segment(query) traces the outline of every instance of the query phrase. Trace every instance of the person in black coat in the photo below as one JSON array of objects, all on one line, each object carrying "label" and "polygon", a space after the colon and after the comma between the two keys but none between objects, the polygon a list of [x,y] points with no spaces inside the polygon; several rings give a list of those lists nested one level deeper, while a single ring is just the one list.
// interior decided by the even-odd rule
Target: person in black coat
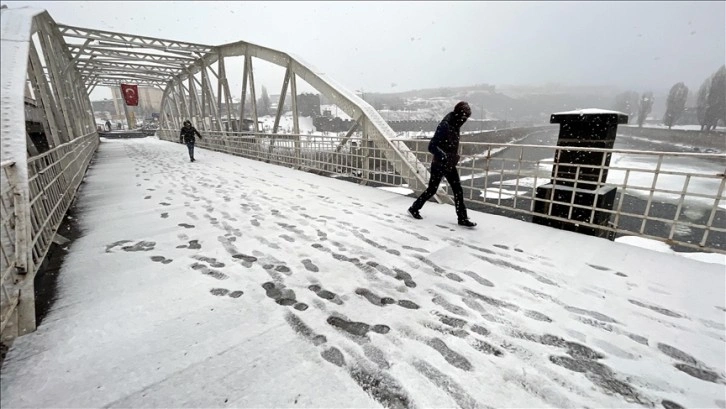
[{"label": "person in black coat", "polygon": [[456,104],[454,111],[447,114],[439,124],[429,144],[428,149],[433,156],[431,167],[429,184],[427,189],[422,193],[407,211],[416,219],[423,219],[419,212],[427,200],[435,195],[442,178],[445,177],[454,195],[455,208],[458,220],[458,224],[467,227],[473,227],[477,224],[468,219],[467,212],[464,202],[462,189],[458,172],[456,167],[460,158],[458,152],[461,127],[471,115],[471,108],[467,102],[462,101]]},{"label": "person in black coat", "polygon": [[195,161],[194,157],[195,135],[202,139],[202,137],[195,127],[194,128],[189,120],[185,120],[182,128],[180,134],[180,143],[186,143],[189,153],[190,161],[193,162]]}]

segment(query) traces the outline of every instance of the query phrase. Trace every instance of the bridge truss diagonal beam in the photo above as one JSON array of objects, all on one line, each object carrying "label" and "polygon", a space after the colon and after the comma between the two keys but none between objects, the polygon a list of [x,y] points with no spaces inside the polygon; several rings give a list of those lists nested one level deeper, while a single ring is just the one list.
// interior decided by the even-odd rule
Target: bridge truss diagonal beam
[{"label": "bridge truss diagonal beam", "polygon": [[57,24],[57,30],[63,38],[72,57],[71,64],[75,64],[77,69],[84,74],[94,73],[98,75],[85,75],[84,79],[88,88],[98,85],[118,86],[115,75],[124,75],[133,80],[146,81],[140,85],[167,83],[173,74],[178,75],[186,71],[205,55],[214,52],[215,47],[207,45],[122,33]]},{"label": "bridge truss diagonal beam", "polygon": [[[293,120],[295,132],[299,132],[299,114],[297,110],[297,79],[301,79],[330,100],[349,116],[357,119],[358,126],[351,132],[360,132],[365,140],[373,144],[385,154],[385,158],[395,166],[396,172],[409,181],[409,186],[427,186],[428,170],[403,143],[391,141],[397,136],[379,113],[354,93],[341,86],[301,59],[288,53],[243,41],[215,46],[116,32],[57,24],[56,31],[65,40],[71,60],[89,90],[98,85],[115,86],[126,83],[163,88],[166,92],[161,109],[163,122],[173,126],[188,118],[194,119],[202,130],[217,131],[239,131],[244,116],[246,96],[250,96],[252,122],[256,133],[260,129],[253,61],[262,60],[286,69],[279,100],[282,102],[289,91],[293,107]],[[225,69],[224,60],[228,57],[244,57],[243,73],[231,73],[238,77],[242,75],[242,89],[239,94],[230,89],[228,76],[231,72]],[[277,132],[283,111],[279,101],[273,130]],[[243,96],[238,109],[232,109],[232,93]],[[441,188],[435,199],[441,202],[452,202]],[[216,81],[216,88],[210,81]]]}]

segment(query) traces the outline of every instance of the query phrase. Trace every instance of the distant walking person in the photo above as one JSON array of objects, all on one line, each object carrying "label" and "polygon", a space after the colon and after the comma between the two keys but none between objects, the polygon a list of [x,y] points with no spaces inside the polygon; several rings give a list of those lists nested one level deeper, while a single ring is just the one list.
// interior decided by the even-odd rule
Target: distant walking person
[{"label": "distant walking person", "polygon": [[108,120],[106,120],[105,125],[105,127],[107,131],[111,131],[112,127],[111,122]]},{"label": "distant walking person", "polygon": [[428,146],[429,152],[433,154],[428,188],[423,192],[407,211],[416,219],[422,219],[419,211],[428,200],[435,195],[442,178],[445,177],[454,195],[455,208],[458,220],[458,224],[467,227],[473,227],[477,224],[468,219],[463,197],[463,193],[458,172],[456,167],[460,158],[458,152],[461,127],[471,115],[471,109],[468,103],[463,101],[456,104],[454,111],[447,114],[439,124]]},{"label": "distant walking person", "polygon": [[195,127],[194,128],[189,120],[185,120],[182,128],[180,134],[180,143],[185,143],[188,149],[190,159],[191,163],[195,161],[194,157],[195,135],[202,139],[202,137]]}]

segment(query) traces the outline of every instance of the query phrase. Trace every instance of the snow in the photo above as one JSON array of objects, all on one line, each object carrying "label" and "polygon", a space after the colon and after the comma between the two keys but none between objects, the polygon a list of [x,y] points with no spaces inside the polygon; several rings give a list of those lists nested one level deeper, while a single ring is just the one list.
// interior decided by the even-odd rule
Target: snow
[{"label": "snow", "polygon": [[426,132],[424,131],[405,131],[401,132],[398,132],[395,138],[401,140],[406,139],[428,139],[432,138],[435,132],[433,131]]},{"label": "snow", "polygon": [[[664,145],[662,146],[673,147],[671,146],[677,147],[687,152],[700,151],[704,153],[714,153],[718,154],[723,153],[723,149],[726,148],[726,145],[721,149],[711,147],[705,148],[697,147],[690,143],[677,143],[669,141],[662,141],[644,137],[640,137],[629,135],[621,135],[633,140],[641,141],[649,144]],[[619,134],[618,137],[622,137]]]},{"label": "snow", "polygon": [[669,254],[678,254],[681,256],[707,263],[722,265],[726,264],[726,255],[714,253],[702,253],[698,252],[692,253],[676,253],[665,243],[660,241],[633,236],[624,236],[615,239],[616,242],[628,244],[651,250]]},{"label": "snow", "polygon": [[[675,125],[670,129],[677,130],[701,131],[701,125]],[[668,126],[663,124],[644,124],[642,128],[645,128],[668,129]],[[716,129],[717,133],[718,131],[722,132],[726,131],[726,127],[721,126],[717,126]],[[638,125],[627,125],[633,127],[638,127]]]},{"label": "snow", "polygon": [[[428,202],[422,210],[423,220],[414,220],[405,213],[414,199],[396,193],[197,148],[197,163],[188,163],[184,145],[148,139],[103,140],[74,207],[82,236],[72,243],[58,276],[57,300],[35,332],[14,340],[0,374],[1,407],[369,407],[386,406],[445,407],[661,407],[664,398],[686,407],[715,407],[724,401],[725,263],[706,262],[473,211],[469,216],[480,224],[474,231],[456,226],[453,206]],[[345,320],[369,324],[349,327]],[[369,329],[363,337],[349,333]]]},{"label": "snow", "polygon": [[[293,133],[293,118],[291,112],[287,111],[281,116],[278,128],[278,133]],[[301,134],[314,133],[316,128],[313,125],[313,121],[312,117],[299,116],[298,121],[299,129]],[[275,116],[266,115],[258,118],[258,122],[261,130],[271,132],[274,126]]]},{"label": "snow", "polygon": [[379,189],[390,192],[395,193],[402,195],[408,195],[414,193],[414,191],[413,190],[406,187],[379,187]]},{"label": "snow", "polygon": [[564,112],[558,112],[551,115],[587,115],[604,114],[608,114],[627,115],[625,113],[617,111],[608,110],[593,108],[589,108],[587,109],[583,109]]},{"label": "snow", "polygon": [[493,148],[490,146],[486,152],[480,154],[470,155],[460,161],[459,165],[464,166],[469,163],[471,163],[479,159],[484,159],[488,157],[492,157],[498,153],[506,150],[509,147],[501,147]]},{"label": "snow", "polygon": [[[480,172],[478,173],[474,173],[466,175],[461,175],[460,177],[460,181],[464,182],[472,179],[476,179],[481,178],[486,176],[488,174],[485,172]],[[443,179],[441,180],[445,181],[447,180]]]}]

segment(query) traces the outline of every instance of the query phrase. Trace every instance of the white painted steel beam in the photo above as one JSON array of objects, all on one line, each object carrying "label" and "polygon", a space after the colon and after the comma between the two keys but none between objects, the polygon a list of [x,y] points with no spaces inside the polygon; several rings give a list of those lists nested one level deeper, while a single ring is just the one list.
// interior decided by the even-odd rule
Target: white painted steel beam
[{"label": "white painted steel beam", "polygon": [[[154,85],[153,78],[164,83],[168,87],[189,79],[189,91],[185,93],[197,123],[201,122],[201,127],[206,130],[213,117],[217,125],[213,129],[222,129],[220,108],[223,100],[228,107],[227,118],[231,121],[231,98],[220,94],[227,93],[228,81],[222,60],[226,57],[244,56],[244,63],[239,121],[243,122],[248,86],[251,103],[251,112],[255,131],[259,131],[259,123],[252,56],[286,68],[283,88],[290,86],[293,103],[293,118],[295,133],[299,133],[299,118],[296,101],[296,78],[300,77],[353,118],[364,118],[368,135],[376,146],[383,151],[387,159],[396,166],[396,171],[409,181],[409,186],[427,186],[428,170],[404,144],[390,142],[396,135],[379,114],[368,104],[356,95],[327,78],[309,65],[284,52],[242,41],[219,46],[211,46],[107,31],[60,25],[58,29],[64,37],[78,41],[85,41],[84,46],[76,45],[69,46],[80,66],[92,58],[101,59],[102,64],[88,62],[83,72],[102,71],[115,74],[126,72],[130,80],[139,81],[144,80]],[[278,130],[286,90],[282,90],[273,132]],[[215,97],[206,68],[218,79],[217,93]],[[449,201],[442,189],[437,196],[438,201]],[[146,65],[163,64],[165,68],[156,69]],[[111,81],[116,77],[105,78],[101,76],[96,81]],[[201,104],[198,99],[197,84],[201,89]],[[193,76],[202,71],[201,82]],[[218,72],[211,65],[219,61]],[[164,103],[170,103],[173,99],[167,98]]]},{"label": "white painted steel beam", "polygon": [[136,44],[151,49],[195,51],[193,52],[206,53],[213,48],[207,45],[155,38],[115,32],[77,27],[61,24],[57,24],[58,31],[67,37],[71,37],[111,42],[115,42],[123,44]]},{"label": "white painted steel beam", "polygon": [[247,55],[246,54],[245,58],[248,68],[247,72],[249,77],[250,90],[251,108],[253,119],[253,132],[260,132],[259,126],[257,106],[256,92],[254,79],[253,66],[251,56]]},{"label": "white painted steel beam", "polygon": [[246,102],[246,96],[248,84],[248,70],[249,70],[247,58],[244,58],[242,78],[242,86],[240,104],[239,112],[240,114],[239,119],[240,117],[240,128],[242,129],[244,126],[244,110]]},{"label": "white painted steel beam", "polygon": [[[3,294],[13,294],[14,302],[6,312],[4,304],[0,328],[3,336],[13,337],[35,330],[34,277],[47,252],[64,214],[70,205],[98,141],[87,91],[76,68],[78,62],[70,52],[54,21],[46,11],[30,8],[4,9],[2,11],[2,74],[0,78],[3,83],[2,126],[2,143],[3,183],[8,182],[15,194],[2,197],[2,221],[12,217],[12,264],[1,268],[4,278],[6,271],[11,272],[11,288],[3,278],[1,283]],[[42,126],[51,150],[39,153],[25,131],[25,100],[31,93],[35,108],[43,113]],[[4,239],[1,248],[6,250]]]},{"label": "white painted steel beam", "polygon": [[219,60],[219,64],[220,76],[219,81],[225,94],[225,103],[227,111],[227,116],[228,124],[231,124],[230,129],[233,131],[238,131],[239,129],[237,122],[237,119],[235,111],[233,108],[233,102],[232,97],[230,91],[229,84],[228,80],[226,76],[226,68],[224,62],[224,57],[220,56]]},{"label": "white painted steel beam", "polygon": [[292,109],[293,121],[293,133],[298,134],[300,133],[299,122],[299,115],[297,101],[297,93],[296,76],[293,71],[290,76],[291,98]]},{"label": "white painted steel beam", "polygon": [[281,117],[284,112],[284,102],[286,97],[287,89],[289,83],[291,72],[290,67],[288,66],[285,74],[281,90],[276,113],[273,129],[272,133],[277,133],[278,128]]}]

